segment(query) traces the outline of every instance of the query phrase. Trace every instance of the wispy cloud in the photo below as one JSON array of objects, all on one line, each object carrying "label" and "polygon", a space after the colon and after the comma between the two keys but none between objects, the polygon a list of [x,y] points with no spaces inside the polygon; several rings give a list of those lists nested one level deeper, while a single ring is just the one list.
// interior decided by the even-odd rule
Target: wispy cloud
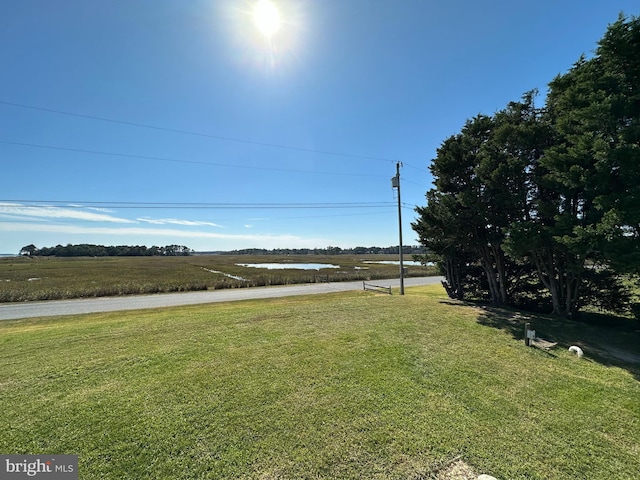
[{"label": "wispy cloud", "polygon": [[16,244],[23,243],[34,243],[34,237],[52,244],[76,242],[81,243],[164,244],[183,243],[181,239],[192,248],[204,250],[210,249],[263,248],[301,248],[327,245],[337,243],[321,238],[299,236],[286,233],[282,234],[247,232],[254,225],[246,224],[240,233],[221,232],[212,231],[210,227],[225,228],[224,226],[211,222],[170,218],[153,218],[143,217],[128,219],[104,212],[99,212],[83,206],[69,206],[28,205],[0,202],[0,247],[9,250],[9,241]]},{"label": "wispy cloud", "polygon": [[99,235],[128,237],[133,239],[144,237],[156,237],[202,239],[212,239],[254,242],[266,245],[288,245],[292,246],[303,245],[326,245],[327,239],[321,239],[305,238],[288,234],[277,235],[269,234],[224,234],[220,233],[166,228],[120,227],[75,226],[40,223],[0,222],[0,232],[21,232],[60,233],[70,235],[86,235],[95,236]]},{"label": "wispy cloud", "polygon": [[125,224],[146,223],[154,225],[200,226],[222,227],[221,225],[211,222],[170,218],[161,218],[157,219],[146,217],[137,218],[133,220],[112,215],[113,211],[105,208],[89,207],[76,204],[71,204],[65,207],[42,205],[26,205],[14,203],[0,203],[0,216],[6,218],[16,220],[37,220],[41,221],[50,220],[75,220],[95,222],[121,223]]},{"label": "wispy cloud", "polygon": [[202,221],[198,221],[175,219],[163,219],[141,218],[135,219],[139,222],[147,223],[155,225],[169,225],[192,226],[204,226],[223,227],[220,225],[215,223]]},{"label": "wispy cloud", "polygon": [[115,211],[114,210],[110,208],[98,207],[90,207],[82,205],[76,204],[69,204],[70,207],[82,208],[88,210],[102,212],[108,213],[112,213]]},{"label": "wispy cloud", "polygon": [[6,203],[0,203],[0,215],[12,219],[26,218],[34,220],[35,219],[69,219],[96,222],[125,223],[137,223],[132,220],[118,217],[104,213],[98,213],[82,208],[74,207],[40,206],[42,205],[35,206]]}]

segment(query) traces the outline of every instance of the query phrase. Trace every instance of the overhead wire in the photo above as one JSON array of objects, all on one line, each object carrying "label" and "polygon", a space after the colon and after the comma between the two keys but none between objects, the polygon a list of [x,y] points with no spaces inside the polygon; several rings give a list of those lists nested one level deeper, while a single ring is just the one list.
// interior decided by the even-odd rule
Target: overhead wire
[{"label": "overhead wire", "polygon": [[431,188],[423,184],[409,180],[403,177],[401,180],[402,183],[410,183],[418,186],[423,187],[426,189]]},{"label": "overhead wire", "polygon": [[[352,154],[341,152],[311,149],[286,145],[244,139],[158,126],[135,122],[79,113],[0,100],[0,104],[39,111],[131,126],[175,133],[263,146],[328,155],[365,159],[388,162],[397,162],[397,160],[381,157]],[[0,140],[0,143],[28,147],[50,149],[92,154],[163,161],[178,163],[251,169],[324,175],[375,177],[383,177],[382,175],[360,174],[337,172],[323,172],[295,169],[288,169],[272,167],[238,165],[215,162],[204,162],[192,160],[176,159],[152,156],[128,154],[45,145]],[[403,161],[403,165],[428,174],[428,170]],[[430,188],[425,185],[403,178],[404,182],[412,183],[425,188]]]},{"label": "overhead wire", "polygon": [[416,166],[410,163],[403,161],[403,165],[407,166],[419,171],[424,172],[428,174],[430,173],[428,169]]},{"label": "overhead wire", "polygon": [[153,160],[177,163],[236,168],[255,170],[263,170],[285,172],[324,175],[329,175],[386,178],[382,175],[365,174],[359,173],[330,172],[294,169],[288,169],[272,167],[241,165],[231,164],[216,162],[208,162],[152,156],[142,155],[128,154],[116,152],[109,152],[48,145],[0,140],[0,144],[4,144],[25,147],[56,150],[97,155],[101,155],[128,158],[133,158],[147,160]]},{"label": "overhead wire", "polygon": [[[296,220],[305,219],[328,218],[364,216],[387,215],[392,214],[396,211],[394,207],[388,207],[379,211],[360,213],[344,213],[338,214],[316,215],[275,216],[271,215],[264,220]],[[96,223],[96,220],[86,219],[77,219],[61,217],[59,218],[51,218],[52,223],[68,224],[92,222]],[[12,214],[7,214],[0,212],[0,217],[4,217],[13,223],[33,223],[33,218],[12,218]],[[164,223],[162,219],[154,219],[150,224],[157,223],[158,225],[171,224],[170,220]],[[137,218],[126,223],[145,223],[149,219]],[[216,222],[227,220],[226,218],[217,218]],[[194,224],[193,226],[205,226],[200,224]]]},{"label": "overhead wire", "polygon": [[396,160],[387,158],[363,155],[352,154],[325,150],[319,150],[265,142],[261,142],[250,140],[185,130],[163,127],[140,123],[109,118],[66,111],[11,102],[0,100],[0,104],[52,113],[107,122],[175,133],[209,138],[268,147],[284,149],[335,156],[356,158],[388,162],[396,162]]},{"label": "overhead wire", "polygon": [[134,202],[110,201],[51,200],[0,199],[0,207],[39,208],[51,208],[55,207],[74,208],[133,208],[144,209],[148,208],[203,209],[252,209],[256,208],[275,209],[305,209],[309,208],[314,209],[377,208],[387,208],[393,206],[395,202],[307,202],[275,203],[263,202],[241,203],[222,202],[218,203],[210,202]]},{"label": "overhead wire", "polygon": [[[20,209],[66,209],[93,210],[108,214],[111,209],[162,209],[166,210],[183,209],[198,209],[221,210],[236,209],[260,210],[325,209],[362,209],[377,210],[365,212],[316,215],[276,216],[269,215],[270,220],[278,219],[285,220],[354,216],[377,215],[387,214],[394,211],[394,202],[388,202],[296,203],[241,203],[179,202],[112,202],[65,200],[36,200],[14,199],[0,199],[0,218],[4,217],[13,222],[24,223],[29,222],[24,218],[14,218],[14,214],[18,216],[24,215],[24,211],[6,211],[5,209],[13,207]],[[64,224],[73,223],[81,223],[89,221],[97,221],[92,219],[81,219],[63,216],[49,219],[58,223]],[[144,222],[145,219],[135,219]]]},{"label": "overhead wire", "polygon": [[[170,209],[288,209],[297,208],[301,209],[342,208],[388,208],[395,202],[381,202],[337,204],[297,204],[293,203],[281,204],[237,204],[155,203],[148,202],[128,205],[127,202],[98,202],[38,201],[49,205],[22,205],[23,208],[28,207],[39,208],[67,203],[66,208],[74,207],[68,203],[85,203],[77,208],[90,208],[95,204],[103,207],[147,209],[147,208]],[[304,148],[223,136],[177,129],[115,119],[41,107],[0,100],[0,104],[46,112],[162,131],[255,145],[320,154],[364,159],[388,162],[398,161],[386,158]],[[373,177],[384,177],[383,175],[361,174],[338,172],[328,172],[258,166],[241,165],[216,162],[209,162],[153,156],[91,150],[40,144],[0,140],[2,144],[89,154],[188,164],[259,170],[338,176]],[[403,161],[404,165],[429,174],[427,170]],[[426,188],[428,187],[403,177],[402,181]],[[400,207],[406,210],[414,210],[415,206],[404,204]],[[350,215],[364,215],[362,214],[342,214],[339,216]],[[286,218],[312,218],[311,217],[288,217]],[[6,202],[19,200],[1,200]],[[19,202],[34,202],[21,200]]]}]

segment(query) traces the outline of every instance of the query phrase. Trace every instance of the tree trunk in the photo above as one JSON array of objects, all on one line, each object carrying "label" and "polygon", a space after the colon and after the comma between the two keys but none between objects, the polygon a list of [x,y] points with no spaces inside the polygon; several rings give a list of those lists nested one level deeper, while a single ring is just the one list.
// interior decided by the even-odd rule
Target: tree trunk
[{"label": "tree trunk", "polygon": [[464,290],[461,275],[459,261],[453,257],[448,257],[443,260],[445,268],[445,276],[448,287],[445,287],[450,298],[455,299],[462,300],[464,296]]},{"label": "tree trunk", "polygon": [[496,258],[496,267],[498,275],[498,282],[499,288],[500,300],[502,304],[509,304],[509,297],[507,289],[507,279],[506,274],[505,259],[503,249],[493,246],[494,257]]},{"label": "tree trunk", "polygon": [[576,313],[579,305],[579,297],[581,282],[581,274],[571,273],[567,267],[568,262],[576,263],[573,258],[568,258],[568,254],[555,254],[551,250],[533,255],[534,261],[538,273],[538,277],[549,292],[551,296],[553,309],[551,314],[555,315],[570,318]]},{"label": "tree trunk", "polygon": [[508,297],[506,287],[506,275],[502,251],[498,247],[486,245],[480,251],[482,264],[488,281],[492,303],[497,304],[504,305],[508,303]]}]

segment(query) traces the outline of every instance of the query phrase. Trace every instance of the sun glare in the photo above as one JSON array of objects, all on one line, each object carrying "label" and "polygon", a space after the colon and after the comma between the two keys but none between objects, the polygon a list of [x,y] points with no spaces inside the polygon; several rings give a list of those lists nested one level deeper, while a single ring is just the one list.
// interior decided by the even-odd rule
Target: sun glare
[{"label": "sun glare", "polygon": [[254,22],[259,31],[263,33],[265,36],[269,37],[276,33],[279,29],[281,24],[281,18],[278,10],[274,3],[269,0],[260,0],[255,5],[253,11],[253,16]]},{"label": "sun glare", "polygon": [[307,1],[282,0],[218,0],[223,6],[220,11],[226,17],[232,21],[225,22],[232,30],[232,42],[229,46],[234,59],[243,65],[250,65],[258,68],[270,75],[277,71],[282,75],[288,68],[292,68],[299,61],[304,45],[305,24]]}]

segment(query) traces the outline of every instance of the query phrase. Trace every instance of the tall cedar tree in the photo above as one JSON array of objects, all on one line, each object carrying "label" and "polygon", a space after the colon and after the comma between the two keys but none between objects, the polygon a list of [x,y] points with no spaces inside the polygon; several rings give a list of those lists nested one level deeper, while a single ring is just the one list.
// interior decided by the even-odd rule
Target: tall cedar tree
[{"label": "tall cedar tree", "polygon": [[582,58],[565,74],[557,76],[551,83],[545,109],[536,109],[533,104],[534,92],[527,93],[521,102],[513,102],[492,117],[478,116],[468,121],[460,133],[445,140],[431,166],[435,187],[427,193],[427,206],[417,208],[418,220],[412,224],[424,245],[441,259],[451,294],[462,297],[466,290],[473,291],[470,281],[480,282],[468,271],[473,264],[482,265],[491,301],[509,304],[532,281],[518,272],[533,269],[552,302],[553,313],[571,317],[585,303],[620,309],[628,299],[620,284],[620,273],[640,273],[640,20],[621,16],[608,30],[591,60]]}]

